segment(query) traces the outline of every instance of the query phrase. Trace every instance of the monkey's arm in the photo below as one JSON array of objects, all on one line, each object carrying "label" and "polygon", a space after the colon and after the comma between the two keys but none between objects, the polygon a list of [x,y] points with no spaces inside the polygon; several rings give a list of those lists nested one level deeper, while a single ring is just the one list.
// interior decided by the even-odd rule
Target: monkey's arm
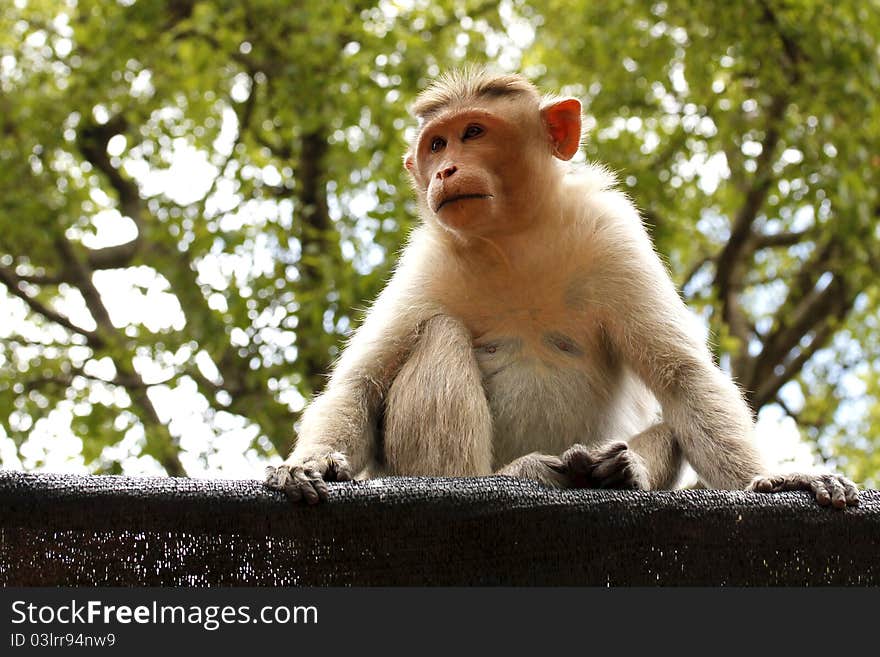
[{"label": "monkey's arm", "polygon": [[375,302],[361,327],[355,332],[336,365],[325,390],[311,401],[303,412],[294,450],[281,466],[267,468],[266,480],[269,487],[284,491],[293,500],[314,503],[327,498],[326,481],[350,479],[367,466],[374,453],[379,410],[392,380],[412,347],[420,324],[437,310],[423,304],[410,302],[409,292],[396,275]]},{"label": "monkey's arm", "polygon": [[[662,421],[633,439],[632,446],[637,452],[651,441],[652,449],[658,441],[678,444],[683,454],[703,481],[711,487],[730,489],[750,489],[765,492],[799,489],[811,489],[820,503],[841,506],[857,503],[857,490],[851,482],[838,475],[806,475],[770,476],[753,442],[754,423],[750,412],[736,384],[715,365],[692,316],[679,297],[669,277],[640,225],[637,231],[628,226],[627,239],[616,243],[616,259],[604,263],[605,275],[596,277],[602,288],[591,291],[609,340],[624,362],[638,374],[655,395],[662,407]],[[653,486],[664,478],[661,473],[648,471]]]}]

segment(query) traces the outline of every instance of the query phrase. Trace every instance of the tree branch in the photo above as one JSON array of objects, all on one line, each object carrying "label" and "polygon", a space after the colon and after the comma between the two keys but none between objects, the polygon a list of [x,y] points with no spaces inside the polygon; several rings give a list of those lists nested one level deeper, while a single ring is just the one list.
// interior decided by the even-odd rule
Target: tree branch
[{"label": "tree branch", "polygon": [[770,234],[765,234],[753,233],[750,243],[753,250],[758,250],[766,248],[770,248],[789,247],[803,242],[812,232],[811,230],[784,232]]},{"label": "tree branch", "polygon": [[63,235],[55,238],[55,244],[66,266],[66,270],[72,282],[79,290],[107,345],[113,347],[109,355],[113,361],[120,378],[130,384],[126,387],[134,404],[137,414],[144,426],[148,453],[154,456],[171,476],[186,476],[186,472],[179,458],[179,448],[177,441],[160,419],[155,407],[147,394],[147,386],[134,366],[124,340],[119,331],[113,324],[108,311],[91,277],[92,272],[80,261],[71,244]]},{"label": "tree branch", "polygon": [[94,124],[86,126],[78,133],[77,142],[80,151],[87,160],[107,177],[111,185],[117,194],[122,214],[131,218],[137,226],[139,238],[142,232],[143,224],[141,213],[141,200],[139,190],[135,183],[123,175],[111,162],[106,149],[110,139],[117,134],[125,134],[128,126],[126,120],[120,115],[116,115],[103,125]]},{"label": "tree branch", "polygon": [[682,292],[684,293],[685,288],[689,285],[692,280],[703,267],[707,264],[714,262],[714,257],[707,255],[697,259],[685,275],[682,282],[681,287]]},{"label": "tree branch", "polygon": [[26,274],[28,275],[17,274],[18,281],[29,284],[38,285],[57,285],[65,281],[60,275],[36,274]]},{"label": "tree branch", "polygon": [[[779,323],[778,327],[764,338],[762,352],[754,359],[750,377],[746,380],[747,396],[756,409],[773,398],[779,388],[796,375],[813,354],[833,336],[836,322],[845,317],[854,303],[855,295],[839,274],[833,274],[832,280],[826,287],[819,289],[814,284],[808,293],[798,297],[788,321]],[[799,346],[803,338],[811,333],[813,337],[806,349]],[[813,275],[817,281],[825,272]],[[787,360],[794,351],[796,356]]]},{"label": "tree branch", "polygon": [[75,333],[85,337],[89,346],[96,349],[104,347],[105,343],[99,334],[74,324],[68,317],[48,307],[21,288],[22,281],[11,268],[0,266],[0,280],[6,287],[10,293],[24,301],[33,312]]},{"label": "tree branch", "polygon": [[773,181],[772,172],[772,164],[780,137],[779,124],[784,116],[788,101],[785,96],[775,96],[768,110],[767,126],[762,144],[762,151],[757,160],[757,167],[743,204],[732,222],[730,238],[718,257],[718,265],[716,275],[716,283],[723,303],[729,301],[732,272],[746,249],[752,234],[752,226],[766,198]]},{"label": "tree branch", "polygon": [[93,271],[121,268],[131,265],[140,248],[142,241],[139,235],[138,237],[122,244],[96,249],[86,249],[86,259],[89,269]]},{"label": "tree branch", "polygon": [[93,382],[122,387],[130,391],[135,389],[144,390],[151,386],[167,384],[174,379],[170,379],[157,383],[147,384],[138,376],[119,374],[110,380],[86,373],[82,368],[72,368],[70,373],[62,376],[57,375],[31,378],[23,384],[26,390],[35,390],[46,384],[54,384],[65,388],[71,386],[75,377],[81,377]]},{"label": "tree branch", "polygon": [[805,60],[809,60],[805,53],[800,47],[784,30],[776,14],[772,9],[768,0],[760,0],[760,4],[763,11],[763,18],[764,22],[771,26],[779,37],[782,44],[784,54],[783,63],[793,85],[801,82],[801,69],[800,64]]},{"label": "tree branch", "polygon": [[773,181],[772,166],[780,139],[780,128],[788,103],[787,97],[781,94],[774,97],[767,111],[767,123],[762,144],[762,151],[757,160],[756,171],[743,203],[732,223],[730,237],[718,256],[714,283],[721,304],[722,318],[729,328],[731,334],[739,340],[741,348],[732,359],[733,374],[742,381],[750,368],[749,357],[744,347],[750,338],[749,323],[741,306],[740,297],[744,284],[747,257],[751,252],[752,227],[765,201]]},{"label": "tree branch", "polygon": [[748,395],[753,408],[760,408],[775,398],[782,386],[797,375],[803,367],[818,350],[825,345],[834,333],[831,322],[827,322],[813,334],[813,338],[808,346],[802,349],[786,363],[781,365],[781,371],[775,367],[768,375],[763,378],[761,384],[752,392]]}]

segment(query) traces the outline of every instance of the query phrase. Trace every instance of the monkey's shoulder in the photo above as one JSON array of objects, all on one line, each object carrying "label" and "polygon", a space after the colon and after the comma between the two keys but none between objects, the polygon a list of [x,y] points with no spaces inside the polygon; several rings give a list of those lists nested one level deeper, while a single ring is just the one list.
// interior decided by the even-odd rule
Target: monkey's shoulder
[{"label": "monkey's shoulder", "polygon": [[639,211],[629,195],[619,188],[615,174],[609,169],[594,162],[571,167],[562,179],[562,196],[565,206],[562,212],[564,224],[576,233],[574,243],[604,242],[622,240],[633,240],[643,245],[650,242]]}]

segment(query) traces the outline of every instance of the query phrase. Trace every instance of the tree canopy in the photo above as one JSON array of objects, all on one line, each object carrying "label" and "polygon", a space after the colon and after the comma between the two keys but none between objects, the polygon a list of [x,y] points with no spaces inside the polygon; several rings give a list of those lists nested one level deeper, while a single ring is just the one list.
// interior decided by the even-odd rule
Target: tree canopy
[{"label": "tree canopy", "polygon": [[[70,433],[82,443],[71,456],[95,472],[119,472],[150,464],[176,476],[212,467],[218,446],[231,440],[256,461],[291,449],[298,412],[316,390],[345,337],[385,281],[416,214],[401,159],[412,122],[406,106],[441,71],[470,62],[523,72],[542,89],[575,95],[584,101],[590,130],[581,156],[610,165],[635,201],[687,302],[707,323],[716,357],[741,385],[754,412],[789,416],[822,459],[862,482],[880,482],[880,245],[880,4],[875,0],[716,3],[562,0],[483,2],[473,0],[329,3],[214,0],[16,0],[0,14],[0,426],[3,461],[41,467],[53,442]],[[203,442],[195,443],[183,413],[198,417]]]}]

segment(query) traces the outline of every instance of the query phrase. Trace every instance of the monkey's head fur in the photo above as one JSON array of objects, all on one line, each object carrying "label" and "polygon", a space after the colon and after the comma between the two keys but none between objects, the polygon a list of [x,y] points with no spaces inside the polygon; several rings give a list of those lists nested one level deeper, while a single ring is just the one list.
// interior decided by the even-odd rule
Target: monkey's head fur
[{"label": "monkey's head fur", "polygon": [[490,238],[496,234],[511,234],[532,224],[554,208],[545,206],[544,200],[559,197],[552,192],[564,172],[556,162],[568,160],[577,152],[581,137],[581,105],[575,98],[543,97],[531,82],[519,75],[491,73],[483,69],[471,68],[446,73],[419,95],[411,110],[418,122],[418,132],[404,158],[404,165],[411,175],[423,218],[428,225],[434,225],[463,238],[475,237]]}]

